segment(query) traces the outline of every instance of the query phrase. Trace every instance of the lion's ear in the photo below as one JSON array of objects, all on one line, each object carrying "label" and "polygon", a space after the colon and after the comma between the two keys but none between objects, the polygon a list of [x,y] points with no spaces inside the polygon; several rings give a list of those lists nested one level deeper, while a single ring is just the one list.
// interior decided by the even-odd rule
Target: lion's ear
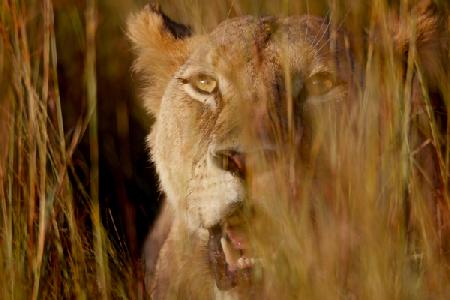
[{"label": "lion's ear", "polygon": [[144,104],[148,111],[155,115],[158,113],[162,96],[169,81],[178,68],[183,64],[189,54],[187,38],[191,35],[191,31],[189,27],[183,25],[173,21],[162,13],[158,5],[153,4],[149,4],[141,11],[129,17],[127,24],[127,29],[128,35],[133,45],[136,56],[133,66],[133,70],[140,75],[145,84],[143,92]]},{"label": "lion's ear", "polygon": [[411,10],[411,14],[415,19],[414,23],[411,20],[399,18],[397,29],[394,39],[397,51],[403,58],[406,62],[411,43],[413,41],[419,59],[420,65],[430,88],[438,88],[434,86],[439,80],[443,80],[443,77],[447,71],[448,60],[447,56],[449,43],[449,34],[446,14],[441,12],[448,10],[446,6],[440,8],[431,0],[420,0]]}]

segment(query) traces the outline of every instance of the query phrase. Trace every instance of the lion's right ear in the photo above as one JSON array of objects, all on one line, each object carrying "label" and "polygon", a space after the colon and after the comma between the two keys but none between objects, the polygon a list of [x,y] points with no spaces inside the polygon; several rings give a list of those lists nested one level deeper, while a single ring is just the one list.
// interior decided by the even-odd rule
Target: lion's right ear
[{"label": "lion's right ear", "polygon": [[145,85],[143,92],[144,104],[148,111],[154,115],[158,113],[162,96],[169,81],[178,68],[183,64],[189,54],[187,38],[191,33],[190,28],[181,24],[174,22],[161,12],[158,5],[153,4],[149,4],[141,11],[129,17],[127,24],[127,29],[128,35],[133,45],[136,56],[133,66],[133,70],[143,79]]}]

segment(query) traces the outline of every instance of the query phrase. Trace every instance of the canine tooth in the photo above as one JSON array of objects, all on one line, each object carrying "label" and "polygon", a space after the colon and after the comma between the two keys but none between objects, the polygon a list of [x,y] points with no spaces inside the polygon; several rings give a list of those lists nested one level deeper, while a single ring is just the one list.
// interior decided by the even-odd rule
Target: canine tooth
[{"label": "canine tooth", "polygon": [[246,266],[245,258],[241,257],[240,257],[237,262],[237,264],[239,268],[240,269],[244,269]]},{"label": "canine tooth", "polygon": [[225,257],[225,259],[231,270],[235,269],[238,264],[239,258],[239,251],[235,250],[226,239],[222,237],[221,240],[222,249],[224,253]]}]

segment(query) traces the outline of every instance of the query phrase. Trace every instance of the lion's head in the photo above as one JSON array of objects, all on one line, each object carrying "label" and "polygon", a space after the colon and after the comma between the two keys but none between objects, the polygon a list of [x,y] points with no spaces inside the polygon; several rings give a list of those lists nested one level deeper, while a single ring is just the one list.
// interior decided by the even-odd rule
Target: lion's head
[{"label": "lion's head", "polygon": [[[331,31],[329,22],[324,19],[310,16],[281,18],[271,17],[242,17],[225,21],[207,35],[191,35],[189,28],[171,21],[154,6],[149,6],[129,20],[129,33],[138,56],[134,68],[146,80],[143,95],[146,108],[156,118],[148,141],[152,160],[156,166],[162,190],[165,194],[174,214],[173,226],[181,228],[199,240],[207,250],[204,254],[204,265],[208,266],[218,288],[225,290],[247,280],[253,263],[241,215],[245,211],[252,215],[262,187],[273,186],[275,173],[283,173],[288,186],[287,193],[299,194],[296,174],[309,168],[312,160],[317,171],[314,176],[326,177],[336,163],[330,149],[317,142],[317,135],[326,140],[335,138],[336,128],[351,120],[357,93],[364,81],[362,69],[354,59],[348,35],[339,31]],[[319,163],[311,155],[321,153],[323,158]]]}]

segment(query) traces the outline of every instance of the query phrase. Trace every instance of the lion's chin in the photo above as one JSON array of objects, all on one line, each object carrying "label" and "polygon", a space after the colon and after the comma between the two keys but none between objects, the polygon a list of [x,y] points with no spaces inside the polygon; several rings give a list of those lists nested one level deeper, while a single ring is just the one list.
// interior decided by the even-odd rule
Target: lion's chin
[{"label": "lion's chin", "polygon": [[216,226],[210,230],[208,248],[210,267],[215,278],[217,288],[223,291],[228,290],[237,286],[245,285],[249,285],[251,280],[251,274],[254,260],[245,256],[245,247],[233,237],[225,232],[221,226]]}]

